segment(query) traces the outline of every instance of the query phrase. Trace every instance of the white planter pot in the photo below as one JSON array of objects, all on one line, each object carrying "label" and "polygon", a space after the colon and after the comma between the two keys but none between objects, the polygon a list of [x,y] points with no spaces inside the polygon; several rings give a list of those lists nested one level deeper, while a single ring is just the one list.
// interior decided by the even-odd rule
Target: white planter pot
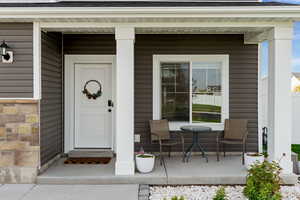
[{"label": "white planter pot", "polygon": [[142,173],[148,173],[152,171],[154,167],[155,160],[155,156],[151,154],[142,154],[146,156],[152,156],[150,157],[139,157],[140,153],[139,155],[136,155],[136,166],[139,172]]},{"label": "white planter pot", "polygon": [[248,170],[250,169],[252,165],[257,163],[261,163],[263,162],[265,158],[264,159],[264,155],[254,156],[250,153],[251,154],[245,154],[245,165]]}]

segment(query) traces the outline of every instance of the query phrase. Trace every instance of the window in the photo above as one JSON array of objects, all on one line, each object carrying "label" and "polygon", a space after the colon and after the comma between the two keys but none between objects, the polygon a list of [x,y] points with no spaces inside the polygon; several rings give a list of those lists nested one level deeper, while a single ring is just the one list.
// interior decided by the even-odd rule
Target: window
[{"label": "window", "polygon": [[161,118],[167,119],[170,121],[189,121],[189,97],[190,99],[189,90],[189,63],[161,63],[161,95],[160,93],[161,99]]},{"label": "window", "polygon": [[155,55],[153,61],[154,66],[153,75],[153,119],[168,119],[171,123],[180,125],[188,123],[211,125],[221,124],[228,115],[228,109],[229,105],[228,101],[228,59],[228,55]]}]

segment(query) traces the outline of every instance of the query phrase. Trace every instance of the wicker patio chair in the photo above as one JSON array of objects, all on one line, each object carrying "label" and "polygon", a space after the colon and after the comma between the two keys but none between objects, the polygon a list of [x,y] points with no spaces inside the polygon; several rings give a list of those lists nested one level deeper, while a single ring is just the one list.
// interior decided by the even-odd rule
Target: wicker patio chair
[{"label": "wicker patio chair", "polygon": [[159,152],[160,162],[161,166],[163,163],[163,159],[162,148],[165,146],[169,148],[169,157],[170,159],[172,146],[174,146],[180,144],[182,145],[182,152],[184,157],[184,138],[181,132],[173,132],[176,133],[180,136],[181,141],[176,140],[176,138],[171,138],[171,136],[169,128],[168,120],[164,119],[165,120],[150,120],[149,123],[150,125],[151,141],[152,144],[159,144]]},{"label": "wicker patio chair", "polygon": [[216,140],[217,146],[217,159],[219,162],[219,154],[220,144],[222,144],[224,154],[224,158],[226,153],[225,145],[242,145],[242,153],[243,151],[242,158],[242,163],[244,166],[244,154],[246,153],[247,149],[247,138],[248,132],[247,128],[248,124],[248,120],[242,119],[226,119],[225,121],[224,130],[222,133],[217,136],[217,142]]}]

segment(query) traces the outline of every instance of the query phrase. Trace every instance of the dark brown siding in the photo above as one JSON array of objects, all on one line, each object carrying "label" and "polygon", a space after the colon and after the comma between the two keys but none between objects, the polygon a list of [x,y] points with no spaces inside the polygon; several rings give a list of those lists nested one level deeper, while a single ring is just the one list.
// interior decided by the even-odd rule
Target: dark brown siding
[{"label": "dark brown siding", "polygon": [[[245,118],[250,120],[249,127],[250,133],[248,146],[250,150],[257,150],[257,90],[258,52],[257,45],[244,45],[243,35],[137,35],[135,43],[135,134],[141,134],[141,143],[146,151],[157,151],[157,145],[150,145],[148,122],[152,117],[152,56],[156,54],[230,54],[230,118]],[[115,42],[114,35],[64,35],[64,54],[115,54]],[[206,134],[201,137],[201,141],[207,151],[215,151],[215,134]],[[187,145],[191,142],[191,137],[187,135],[186,139]],[[231,147],[230,150],[238,150],[240,147]],[[179,146],[173,151],[180,151]],[[139,148],[138,144],[135,148]]]},{"label": "dark brown siding", "polygon": [[62,38],[60,33],[42,33],[42,65],[41,69],[42,77],[42,98],[40,107],[41,111],[41,163],[44,164],[53,158],[53,157],[62,152],[63,132],[63,119],[62,115],[63,105],[63,89],[63,83],[62,76],[63,78],[62,55],[62,46],[61,44]]},{"label": "dark brown siding", "polygon": [[[141,141],[143,146],[146,151],[158,151],[157,145],[150,145],[149,136],[148,122],[152,117],[152,59],[154,54],[229,54],[230,58],[230,118],[244,118],[250,120],[249,127],[250,136],[249,134],[248,146],[250,150],[257,150],[257,83],[258,61],[258,49],[257,45],[244,45],[243,35],[137,35],[135,43],[135,134],[141,134]],[[215,151],[215,134],[206,134],[201,136],[200,142],[204,144],[204,148],[208,151]],[[231,151],[239,150],[240,146],[230,148]],[[186,138],[187,146],[191,141],[191,136]],[[174,151],[180,151],[180,146],[178,146]]]},{"label": "dark brown siding", "polygon": [[0,44],[4,40],[14,53],[14,62],[11,64],[5,64],[0,61],[0,98],[22,98],[33,97],[33,27],[32,23],[0,23]]},{"label": "dark brown siding", "polygon": [[68,35],[64,35],[64,54],[99,54],[113,55],[116,53],[115,36],[113,35],[107,35],[103,34],[99,35],[94,35],[90,34],[86,35],[73,34],[75,35],[70,34]]}]

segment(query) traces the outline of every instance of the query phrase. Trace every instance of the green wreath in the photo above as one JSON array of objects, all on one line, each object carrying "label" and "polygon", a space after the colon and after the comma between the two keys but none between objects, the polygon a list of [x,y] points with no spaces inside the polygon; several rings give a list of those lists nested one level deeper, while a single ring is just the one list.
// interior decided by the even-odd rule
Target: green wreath
[{"label": "green wreath", "polygon": [[[85,94],[88,99],[93,99],[95,100],[102,95],[102,87],[100,82],[96,80],[90,80],[86,82],[84,86],[84,91],[83,89],[82,93]],[[94,82],[98,84],[99,88],[96,93],[92,93],[87,89],[87,85],[92,82],[93,82]]]}]

